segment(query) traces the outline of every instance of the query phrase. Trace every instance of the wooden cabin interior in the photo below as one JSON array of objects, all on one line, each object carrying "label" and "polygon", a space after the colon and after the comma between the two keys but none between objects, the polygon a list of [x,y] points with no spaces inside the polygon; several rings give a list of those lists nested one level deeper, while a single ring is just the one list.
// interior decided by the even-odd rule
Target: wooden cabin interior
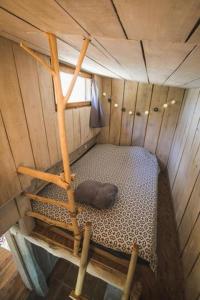
[{"label": "wooden cabin interior", "polygon": [[[26,291],[23,296],[11,289],[19,289],[18,285],[12,281],[6,290],[0,282],[0,298],[6,300],[62,299],[125,300],[200,300],[200,294],[200,24],[200,0],[98,0],[0,0],[0,236],[5,236],[9,245]],[[6,263],[0,263],[2,274],[7,274],[5,270]]]}]

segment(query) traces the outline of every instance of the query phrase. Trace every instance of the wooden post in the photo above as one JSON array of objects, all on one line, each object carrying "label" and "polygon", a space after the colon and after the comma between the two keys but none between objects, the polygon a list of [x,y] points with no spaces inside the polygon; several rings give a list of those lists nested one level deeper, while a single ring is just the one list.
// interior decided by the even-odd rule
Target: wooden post
[{"label": "wooden post", "polygon": [[78,211],[75,204],[74,195],[74,191],[71,186],[71,182],[74,178],[70,170],[70,165],[68,149],[67,137],[67,133],[65,127],[65,99],[67,102],[71,94],[81,68],[82,63],[86,53],[90,40],[88,39],[84,39],[83,45],[81,50],[75,71],[66,95],[65,97],[63,96],[60,77],[60,68],[58,58],[57,44],[55,35],[51,33],[47,33],[49,44],[51,56],[51,67],[32,50],[26,46],[21,42],[20,46],[33,57],[49,71],[53,77],[53,81],[57,106],[57,114],[59,133],[61,151],[63,164],[64,172],[61,177],[24,167],[19,167],[18,172],[39,178],[56,184],[66,189],[67,196],[68,200],[68,208],[70,215],[73,229],[74,237],[74,255],[78,255],[79,250],[80,246],[81,236],[81,232],[79,228],[76,216],[77,216]]},{"label": "wooden post", "polygon": [[73,77],[71,81],[68,89],[67,92],[66,96],[64,97],[65,105],[66,105],[70,97],[72,92],[77,79],[78,75],[80,71],[83,60],[86,54],[86,52],[90,42],[90,39],[86,38],[88,39],[85,38],[83,43],[82,48],[80,52],[79,58],[77,63]]},{"label": "wooden post", "polygon": [[138,246],[134,243],[133,245],[131,257],[129,264],[129,266],[127,275],[125,285],[123,291],[122,297],[121,300],[128,300],[130,295],[131,286],[133,279],[134,274],[136,266],[138,253]]},{"label": "wooden post", "polygon": [[81,254],[80,265],[77,279],[74,296],[77,297],[78,297],[81,295],[84,281],[85,276],[88,262],[88,256],[90,240],[91,232],[91,223],[89,222],[87,222],[85,226],[84,238],[83,243],[82,252]]},{"label": "wooden post", "polygon": [[[56,99],[57,105],[57,113],[59,133],[61,150],[64,170],[64,180],[69,184],[69,188],[67,190],[67,195],[69,203],[70,208],[69,209],[71,217],[72,224],[74,231],[74,255],[78,255],[79,249],[80,247],[81,235],[76,216],[77,212],[75,204],[74,196],[74,192],[71,186],[71,176],[69,156],[68,150],[67,135],[65,127],[65,99],[62,92],[60,77],[60,70],[58,58],[57,44],[55,35],[51,33],[47,33],[48,36],[51,55],[51,66],[54,72],[53,76],[53,80]],[[80,72],[81,64],[84,58],[89,40],[84,40],[84,44],[83,48],[81,52],[72,82],[69,86],[73,89],[75,83],[78,75],[77,72]]]}]

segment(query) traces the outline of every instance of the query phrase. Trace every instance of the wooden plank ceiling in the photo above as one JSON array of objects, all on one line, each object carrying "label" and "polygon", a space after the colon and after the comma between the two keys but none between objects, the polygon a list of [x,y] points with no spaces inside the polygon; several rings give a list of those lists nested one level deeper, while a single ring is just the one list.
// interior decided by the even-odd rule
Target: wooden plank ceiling
[{"label": "wooden plank ceiling", "polygon": [[183,87],[200,87],[200,4],[200,0],[189,0],[185,1],[179,0],[138,0],[134,1],[130,0],[123,1],[119,0],[86,0],[82,1],[66,0],[0,0],[0,35],[18,42],[22,40],[26,41],[29,46],[45,54],[49,53],[47,41],[44,33],[48,31],[55,33],[58,38],[59,56],[62,61],[75,65],[77,59],[83,36],[92,36],[92,41],[83,64],[83,69],[95,73],[114,78],[118,78]]}]

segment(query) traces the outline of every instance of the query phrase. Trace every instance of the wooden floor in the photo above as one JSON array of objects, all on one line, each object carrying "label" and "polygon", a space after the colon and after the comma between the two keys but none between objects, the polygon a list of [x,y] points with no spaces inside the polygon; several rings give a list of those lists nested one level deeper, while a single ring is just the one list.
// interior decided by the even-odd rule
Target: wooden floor
[{"label": "wooden floor", "polygon": [[16,265],[14,261],[11,253],[7,250],[1,247],[0,248],[0,299],[7,300],[26,300],[29,294],[28,290],[26,289],[18,272],[17,269]]},{"label": "wooden floor", "polygon": [[[136,279],[140,281],[143,288],[141,300],[184,300],[182,267],[179,258],[178,243],[175,223],[172,203],[169,194],[169,189],[167,177],[165,173],[161,173],[159,179],[159,190],[158,213],[158,239],[157,243],[158,263],[157,278],[155,279],[150,269],[143,265],[138,265],[136,273]],[[70,263],[60,259],[57,264],[49,280],[49,293],[46,299],[51,300],[67,300],[70,291],[74,288],[78,269]],[[88,297],[89,300],[116,300],[120,299],[120,293],[106,284],[102,281],[91,276],[87,275],[86,281],[84,287],[84,295]],[[32,292],[28,300],[44,299],[37,296]]]}]

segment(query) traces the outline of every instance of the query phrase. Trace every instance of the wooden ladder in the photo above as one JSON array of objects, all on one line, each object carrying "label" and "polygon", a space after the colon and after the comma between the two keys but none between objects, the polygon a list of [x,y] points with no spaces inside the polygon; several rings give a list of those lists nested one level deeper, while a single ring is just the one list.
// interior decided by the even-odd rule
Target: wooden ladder
[{"label": "wooden ladder", "polygon": [[[80,211],[80,209],[75,202],[73,188],[71,184],[75,177],[75,175],[71,174],[67,140],[67,133],[65,127],[65,107],[71,95],[79,73],[81,69],[81,66],[90,42],[90,38],[84,38],[82,46],[74,73],[65,96],[63,95],[61,86],[60,73],[56,36],[51,33],[46,33],[48,38],[51,58],[51,65],[45,62],[38,54],[23,43],[19,45],[42,65],[45,67],[52,76],[54,87],[57,106],[57,117],[60,143],[64,172],[59,175],[52,174],[29,168],[21,165],[18,169],[18,173],[24,174],[42,180],[55,184],[66,191],[67,202],[63,202],[56,199],[52,199],[29,193],[25,194],[31,199],[46,204],[50,204],[59,207],[65,208],[69,213],[71,220],[70,224],[63,222],[54,220],[43,215],[29,210],[26,215],[43,221],[47,223],[73,232],[74,240],[73,253],[76,257],[79,255],[81,240],[83,239],[79,270],[75,290],[70,294],[71,299],[84,299],[81,295],[88,262],[88,256],[91,234],[91,222],[86,222],[83,233],[80,229],[77,220],[77,215]],[[134,243],[126,279],[123,291],[122,300],[128,300],[130,295],[131,285],[136,266],[138,249],[135,243]]]}]

